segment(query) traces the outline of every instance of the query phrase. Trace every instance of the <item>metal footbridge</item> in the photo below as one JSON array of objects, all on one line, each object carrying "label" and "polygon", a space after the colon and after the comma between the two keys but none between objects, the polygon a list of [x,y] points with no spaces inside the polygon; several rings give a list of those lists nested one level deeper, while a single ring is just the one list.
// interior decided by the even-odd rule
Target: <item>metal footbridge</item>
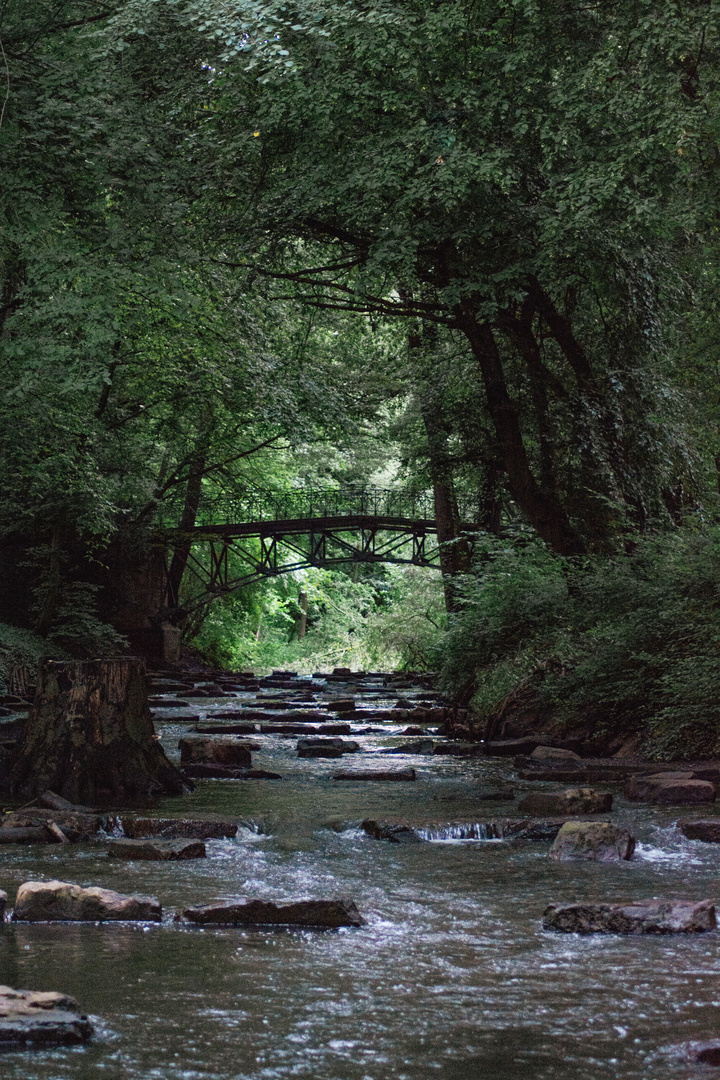
[{"label": "metal footbridge", "polygon": [[[183,605],[186,610],[265,578],[311,567],[329,567],[354,563],[390,563],[439,568],[440,562],[432,494],[414,494],[398,489],[336,487],[282,491],[258,491],[217,501],[203,510],[196,525],[189,531],[165,530],[171,545],[190,544],[186,570],[194,577],[200,593],[196,602]],[[168,606],[175,607],[179,598],[168,596]]]}]

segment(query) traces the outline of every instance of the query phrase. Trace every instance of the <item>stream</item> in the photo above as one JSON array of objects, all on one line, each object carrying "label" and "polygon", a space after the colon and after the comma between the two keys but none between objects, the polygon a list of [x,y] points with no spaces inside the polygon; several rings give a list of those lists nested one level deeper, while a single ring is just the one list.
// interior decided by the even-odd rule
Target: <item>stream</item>
[{"label": "stream", "polygon": [[[713,1068],[687,1064],[678,1049],[685,1040],[720,1037],[720,955],[717,934],[661,937],[554,934],[541,929],[541,914],[549,902],[661,898],[720,899],[720,845],[686,840],[673,825],[676,818],[710,816],[701,808],[651,808],[625,802],[617,785],[593,785],[616,795],[609,819],[628,826],[639,840],[634,860],[619,864],[549,862],[547,841],[454,840],[442,823],[480,823],[520,816],[513,801],[485,801],[488,787],[512,786],[516,799],[529,790],[561,791],[563,784],[519,782],[509,759],[380,753],[408,739],[400,734],[413,720],[363,720],[362,711],[393,708],[399,697],[434,705],[423,686],[388,683],[379,675],[362,679],[286,678],[284,687],[236,690],[156,710],[156,728],[171,759],[178,761],[178,739],[222,709],[251,710],[313,694],[318,707],[332,698],[352,696],[358,704],[349,735],[362,749],[339,760],[297,758],[297,736],[254,734],[253,767],[280,773],[284,780],[199,780],[192,795],[158,801],[152,813],[182,817],[216,814],[244,822],[233,840],[207,840],[208,858],[182,862],[121,862],[108,859],[102,844],[4,846],[0,882],[11,902],[22,881],[56,879],[158,896],[164,908],[162,924],[4,924],[0,933],[0,982],[27,989],[60,990],[76,997],[95,1025],[95,1037],[86,1047],[2,1054],[0,1076],[9,1080],[362,1080],[600,1080],[607,1077],[637,1080],[712,1076]],[[331,931],[190,926],[172,921],[176,909],[241,896],[271,899],[351,897],[367,921],[363,928]],[[360,818],[403,819],[434,828],[437,840],[407,845],[372,839],[356,826]],[[416,782],[334,781],[334,771],[358,769],[416,769]],[[159,682],[153,690],[167,704],[177,698]]]}]

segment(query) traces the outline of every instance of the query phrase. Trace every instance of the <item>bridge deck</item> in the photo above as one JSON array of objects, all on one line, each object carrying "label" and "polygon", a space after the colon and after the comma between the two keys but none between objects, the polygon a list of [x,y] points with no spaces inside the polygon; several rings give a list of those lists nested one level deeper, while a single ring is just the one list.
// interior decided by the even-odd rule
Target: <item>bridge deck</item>
[{"label": "bridge deck", "polygon": [[[435,533],[436,529],[435,519],[414,519],[399,517],[362,514],[347,514],[334,516],[268,520],[238,523],[230,523],[195,526],[185,534],[199,539],[217,537],[232,538],[236,537],[275,536],[316,533],[326,531],[386,530],[418,533],[423,532]],[[178,534],[180,530],[167,530],[171,535]]]}]

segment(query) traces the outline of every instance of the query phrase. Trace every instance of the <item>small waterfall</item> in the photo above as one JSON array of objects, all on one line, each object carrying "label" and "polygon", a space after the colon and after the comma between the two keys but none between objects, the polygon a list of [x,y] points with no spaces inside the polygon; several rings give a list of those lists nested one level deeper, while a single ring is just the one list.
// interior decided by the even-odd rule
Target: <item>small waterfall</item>
[{"label": "small waterfall", "polygon": [[496,822],[464,822],[416,829],[417,833],[424,841],[470,840],[492,840],[502,838],[502,830]]}]

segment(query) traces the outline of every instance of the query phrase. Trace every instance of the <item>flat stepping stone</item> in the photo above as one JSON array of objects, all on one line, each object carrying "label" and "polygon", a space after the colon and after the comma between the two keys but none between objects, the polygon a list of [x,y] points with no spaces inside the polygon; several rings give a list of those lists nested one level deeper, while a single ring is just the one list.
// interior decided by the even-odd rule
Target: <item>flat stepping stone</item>
[{"label": "flat stepping stone", "polygon": [[40,922],[113,921],[161,921],[162,915],[161,905],[155,897],[121,894],[111,890],[95,887],[85,888],[73,883],[52,880],[44,882],[25,882],[19,887],[12,917],[14,921]]},{"label": "flat stepping stone", "polygon": [[335,928],[348,926],[357,927],[364,925],[365,921],[352,900],[303,900],[290,903],[280,903],[242,898],[236,901],[185,909],[182,917],[188,921],[200,924],[260,925],[288,925]]},{"label": "flat stepping stone", "polygon": [[720,818],[715,819],[693,820],[678,821],[677,826],[686,838],[711,843],[720,843]]},{"label": "flat stepping stone", "polygon": [[710,901],[658,901],[652,900],[627,903],[548,905],[543,916],[543,929],[582,934],[598,933],[645,934],[698,933],[716,929],[716,914],[714,904]]},{"label": "flat stepping stone", "polygon": [[124,838],[108,841],[108,857],[127,860],[168,861],[175,861],[202,858],[206,858],[206,850],[205,843],[200,840],[141,839]]},{"label": "flat stepping stone", "polygon": [[416,780],[416,773],[414,769],[409,769],[405,770],[396,770],[390,771],[368,770],[346,771],[338,772],[333,774],[333,779],[339,781],[363,781],[392,782],[401,781],[410,782]]},{"label": "flat stepping stone", "polygon": [[128,839],[136,840],[151,837],[174,840],[189,839],[214,839],[231,838],[237,835],[238,826],[236,822],[228,820],[214,820],[158,818],[123,815],[116,819]]},{"label": "flat stepping stone", "polygon": [[93,1033],[92,1025],[74,998],[61,993],[18,990],[2,985],[0,989],[0,1050],[4,1051],[77,1045],[88,1041]]}]

